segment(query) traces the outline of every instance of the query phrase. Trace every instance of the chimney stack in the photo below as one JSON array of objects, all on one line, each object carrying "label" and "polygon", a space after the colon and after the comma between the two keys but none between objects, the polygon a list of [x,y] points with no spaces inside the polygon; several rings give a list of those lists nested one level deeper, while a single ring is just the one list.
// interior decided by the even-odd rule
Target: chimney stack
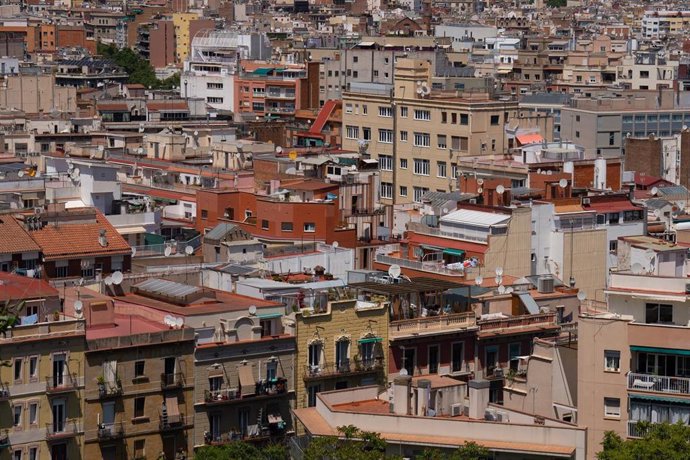
[{"label": "chimney stack", "polygon": [[468,381],[469,395],[469,412],[468,414],[471,419],[483,420],[485,416],[485,412],[489,402],[489,393],[490,383],[488,380],[478,379]]},{"label": "chimney stack", "polygon": [[408,375],[398,375],[393,382],[393,412],[397,415],[411,415],[411,401],[410,394],[412,377]]}]

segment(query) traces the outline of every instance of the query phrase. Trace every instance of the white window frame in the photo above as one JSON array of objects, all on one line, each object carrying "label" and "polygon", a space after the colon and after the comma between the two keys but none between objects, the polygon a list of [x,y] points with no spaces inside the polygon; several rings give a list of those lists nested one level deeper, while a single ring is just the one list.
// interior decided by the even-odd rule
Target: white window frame
[{"label": "white window frame", "polygon": [[392,144],[393,142],[393,136],[394,134],[392,130],[388,129],[379,128],[378,133],[379,133],[378,140],[381,143],[388,144]]},{"label": "white window frame", "polygon": [[621,402],[620,398],[604,397],[604,416],[608,418],[621,418]]},{"label": "white window frame", "polygon": [[616,350],[604,350],[604,370],[608,372],[620,372],[620,351]]},{"label": "white window frame", "polygon": [[413,144],[416,147],[423,147],[427,148],[431,146],[431,137],[429,133],[415,132],[414,131]]},{"label": "white window frame", "polygon": [[387,155],[379,154],[378,161],[379,159],[379,169],[383,171],[392,171],[393,169],[393,158],[391,155]]},{"label": "white window frame", "polygon": [[381,117],[388,118],[392,118],[393,114],[393,108],[390,106],[378,106],[378,116]]},{"label": "white window frame", "polygon": [[415,175],[430,176],[430,161],[427,159],[414,159],[414,168],[413,172]]},{"label": "white window frame", "polygon": [[380,185],[380,198],[383,199],[392,199],[393,197],[393,184],[388,182],[381,182]]},{"label": "white window frame", "polygon": [[414,109],[414,120],[425,121],[431,121],[431,112],[430,110],[420,109]]},{"label": "white window frame", "polygon": [[349,139],[358,140],[359,138],[359,126],[350,125],[346,125],[346,138]]},{"label": "white window frame", "polygon": [[447,176],[447,163],[444,161],[437,161],[437,177],[442,178],[446,178]]}]

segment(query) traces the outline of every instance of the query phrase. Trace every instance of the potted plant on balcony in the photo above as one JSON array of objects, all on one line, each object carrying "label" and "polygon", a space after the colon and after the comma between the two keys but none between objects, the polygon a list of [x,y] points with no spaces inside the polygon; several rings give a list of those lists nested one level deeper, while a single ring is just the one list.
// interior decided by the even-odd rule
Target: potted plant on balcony
[{"label": "potted plant on balcony", "polygon": [[100,397],[101,396],[104,396],[106,392],[105,381],[104,377],[103,376],[99,376],[97,379],[97,383]]}]

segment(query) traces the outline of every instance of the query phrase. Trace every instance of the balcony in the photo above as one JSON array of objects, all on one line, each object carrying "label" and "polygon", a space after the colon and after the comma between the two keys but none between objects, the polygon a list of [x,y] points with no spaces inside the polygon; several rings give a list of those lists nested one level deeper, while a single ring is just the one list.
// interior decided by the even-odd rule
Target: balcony
[{"label": "balcony", "polygon": [[0,402],[4,401],[8,401],[10,396],[9,387],[7,383],[0,382]]},{"label": "balcony", "polygon": [[680,377],[676,377],[660,376],[648,374],[634,373],[628,373],[627,389],[629,390],[660,393],[680,395],[690,395],[690,378]]},{"label": "balcony", "polygon": [[364,373],[379,372],[382,368],[382,361],[378,359],[367,359],[365,360],[351,360],[338,364],[324,364],[316,366],[310,365],[305,365],[304,380],[327,378],[334,376],[344,376]]},{"label": "balcony", "polygon": [[502,335],[509,335],[530,332],[537,332],[549,330],[556,330],[560,327],[556,323],[556,318],[555,313],[544,313],[532,315],[524,315],[512,317],[477,321],[480,329],[479,338],[484,339]]},{"label": "balcony", "polygon": [[175,373],[161,373],[161,390],[169,390],[173,389],[180,388],[184,385],[184,375],[180,372]]},{"label": "balcony", "polygon": [[104,423],[100,425],[97,432],[98,441],[105,442],[124,438],[124,426],[122,422],[117,423],[110,423],[108,424]]},{"label": "balcony", "polygon": [[65,373],[61,375],[55,375],[50,377],[46,377],[46,394],[52,395],[61,394],[76,391],[78,386],[78,380],[75,373]]},{"label": "balcony", "polygon": [[294,114],[295,110],[295,107],[289,106],[282,106],[280,107],[266,107],[265,111],[268,113],[281,114]]},{"label": "balcony", "polygon": [[99,383],[99,399],[107,399],[116,397],[121,396],[123,392],[121,384],[122,382],[118,381],[113,383]]},{"label": "balcony", "polygon": [[420,336],[456,332],[476,327],[476,318],[474,312],[460,313],[427,317],[422,317],[406,320],[391,321],[389,328],[389,339],[392,340]]},{"label": "balcony", "polygon": [[64,422],[55,422],[46,424],[46,440],[49,442],[73,438],[78,435],[79,431],[76,421],[66,421]]},{"label": "balcony", "polygon": [[644,437],[650,428],[651,422],[630,420],[628,422],[628,429],[627,436],[630,438],[640,438]]},{"label": "balcony", "polygon": [[5,449],[10,447],[11,446],[9,437],[8,430],[3,430],[5,431],[1,434],[0,435],[0,452]]},{"label": "balcony", "polygon": [[268,91],[266,94],[266,98],[269,99],[287,99],[294,100],[296,96],[297,95],[293,92]]},{"label": "balcony", "polygon": [[241,401],[247,401],[256,398],[262,398],[278,396],[287,394],[287,379],[283,378],[278,378],[273,381],[267,382],[257,382],[255,393],[247,395],[242,395],[240,390],[236,388],[225,388],[218,390],[205,390],[204,395],[204,402],[208,405],[216,405],[229,404]]},{"label": "balcony", "polygon": [[465,278],[465,270],[460,266],[456,268],[450,268],[446,266],[441,262],[435,261],[427,261],[429,262],[406,259],[399,257],[395,257],[379,253],[375,253],[375,262],[387,265],[398,265],[401,267],[406,268],[420,272],[425,272],[445,275],[451,277]]},{"label": "balcony", "polygon": [[185,421],[185,417],[183,413],[179,413],[181,414],[175,416],[169,415],[166,416],[162,415],[159,416],[159,431],[163,432],[174,431],[186,428]]}]

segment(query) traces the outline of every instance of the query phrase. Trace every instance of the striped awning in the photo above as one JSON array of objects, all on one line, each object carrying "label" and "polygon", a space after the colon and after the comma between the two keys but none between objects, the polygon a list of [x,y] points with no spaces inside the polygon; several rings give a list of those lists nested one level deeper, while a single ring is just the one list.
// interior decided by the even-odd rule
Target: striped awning
[{"label": "striped awning", "polygon": [[242,397],[256,394],[256,383],[254,379],[252,367],[248,365],[244,365],[239,367],[239,380],[240,390]]},{"label": "striped awning", "polygon": [[682,349],[673,349],[654,347],[638,346],[630,346],[631,351],[650,353],[668,354],[690,356],[690,350]]},{"label": "striped awning", "polygon": [[370,337],[368,338],[364,338],[359,340],[359,344],[374,343],[378,343],[383,341],[384,340],[380,337]]}]

